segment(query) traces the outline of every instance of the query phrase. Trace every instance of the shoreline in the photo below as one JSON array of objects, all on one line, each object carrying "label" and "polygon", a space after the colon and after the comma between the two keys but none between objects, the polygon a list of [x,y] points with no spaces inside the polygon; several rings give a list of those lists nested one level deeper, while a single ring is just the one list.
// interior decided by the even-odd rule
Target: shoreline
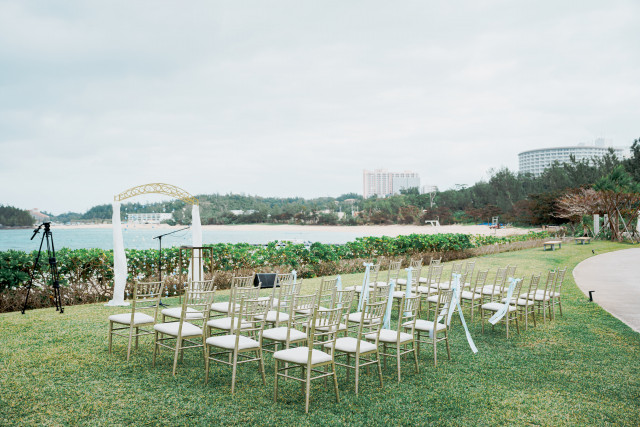
[{"label": "shoreline", "polygon": [[[443,225],[438,227],[422,225],[362,225],[358,226],[330,225],[305,225],[283,224],[266,224],[206,225],[201,226],[203,231],[239,231],[243,232],[266,231],[300,232],[305,231],[330,232],[339,232],[379,237],[384,236],[395,237],[400,235],[419,234],[442,234],[453,233],[503,236],[525,234],[531,231],[540,231],[540,229],[533,229],[515,227],[492,229],[485,225]],[[186,226],[172,226],[165,224],[123,224],[123,229],[135,229],[144,230],[157,229],[176,230]],[[112,229],[112,224],[79,224],[77,225],[52,225],[57,229]],[[25,227],[29,229],[34,227]]]}]

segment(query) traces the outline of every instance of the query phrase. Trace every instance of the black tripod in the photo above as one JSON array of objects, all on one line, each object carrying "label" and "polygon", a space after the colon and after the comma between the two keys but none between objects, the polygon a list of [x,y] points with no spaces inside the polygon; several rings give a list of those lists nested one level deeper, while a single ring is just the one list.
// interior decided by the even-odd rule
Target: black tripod
[{"label": "black tripod", "polygon": [[[159,241],[159,246],[158,269],[158,281],[161,282],[162,280],[162,237],[179,232],[179,231],[183,231],[191,227],[186,227],[181,229],[173,231],[154,237],[152,238],[154,239],[158,239]],[[159,305],[164,306],[166,307],[165,303],[164,305],[160,300]]]},{"label": "black tripod", "polygon": [[43,226],[44,227],[44,231],[31,275],[22,311],[24,315],[27,305],[29,294],[33,284],[33,280],[36,272],[36,268],[38,267],[44,241],[46,240],[47,252],[51,276],[52,285],[54,293],[53,298],[55,302],[56,310],[62,314],[64,311],[62,304],[60,291],[59,276],[52,233],[50,229],[50,222],[44,222],[35,229],[31,239],[32,241]]}]

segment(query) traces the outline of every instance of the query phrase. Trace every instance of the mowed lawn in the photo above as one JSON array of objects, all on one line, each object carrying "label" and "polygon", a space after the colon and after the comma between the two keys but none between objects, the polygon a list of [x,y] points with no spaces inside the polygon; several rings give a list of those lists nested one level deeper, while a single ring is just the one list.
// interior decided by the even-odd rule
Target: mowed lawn
[{"label": "mowed lawn", "polygon": [[[559,251],[526,250],[476,258],[476,270],[490,268],[493,274],[499,265],[518,264],[517,276],[529,277],[531,273],[569,266],[563,289],[564,316],[517,334],[507,341],[503,324],[482,334],[479,319],[469,326],[479,352],[472,354],[459,321],[454,320],[451,336],[452,360],[447,360],[444,345],[439,349],[439,365],[434,368],[432,350],[423,347],[420,357],[420,373],[415,373],[410,358],[403,363],[403,381],[398,385],[393,360],[383,372],[385,383],[381,388],[374,370],[361,373],[360,394],[356,396],[343,368],[339,368],[340,403],[336,403],[331,383],[315,382],[312,387],[310,413],[304,414],[304,398],[298,382],[281,382],[279,401],[273,402],[273,360],[266,355],[267,386],[263,386],[255,364],[240,365],[235,397],[230,394],[231,369],[213,364],[211,381],[204,386],[204,364],[200,350],[187,351],[174,379],[171,374],[172,353],[162,351],[155,368],[151,366],[153,340],[146,336],[127,363],[125,339],[115,339],[113,355],[107,349],[107,316],[127,310],[105,307],[101,304],[66,307],[63,315],[52,309],[0,314],[0,425],[208,425],[231,424],[254,425],[468,425],[640,425],[640,335],[593,303],[576,287],[571,270],[582,260],[598,253],[631,247],[626,245],[599,241],[582,247],[568,242]],[[363,274],[343,276],[344,285],[360,283]],[[304,292],[317,287],[320,279],[304,280]],[[224,300],[229,293],[220,291],[217,299]],[[167,301],[176,306],[176,298]],[[448,276],[450,263],[444,267]]]}]

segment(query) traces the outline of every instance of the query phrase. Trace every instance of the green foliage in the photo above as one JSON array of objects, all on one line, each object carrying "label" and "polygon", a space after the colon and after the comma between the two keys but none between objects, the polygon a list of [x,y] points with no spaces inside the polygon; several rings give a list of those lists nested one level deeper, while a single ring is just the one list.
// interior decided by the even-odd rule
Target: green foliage
[{"label": "green foliage", "polygon": [[27,210],[25,210],[9,206],[0,205],[0,226],[33,226],[34,220]]}]

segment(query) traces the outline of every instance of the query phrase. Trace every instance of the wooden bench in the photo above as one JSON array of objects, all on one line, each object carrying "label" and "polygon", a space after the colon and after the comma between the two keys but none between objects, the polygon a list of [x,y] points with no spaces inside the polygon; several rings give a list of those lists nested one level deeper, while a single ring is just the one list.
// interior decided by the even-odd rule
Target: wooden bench
[{"label": "wooden bench", "polygon": [[591,238],[592,237],[578,237],[576,238],[575,239],[576,243],[582,244],[582,245],[586,244],[590,244]]},{"label": "wooden bench", "polygon": [[562,249],[561,248],[562,241],[548,241],[543,243],[543,250],[551,249],[552,251],[555,250],[555,246],[557,245],[558,249]]}]

